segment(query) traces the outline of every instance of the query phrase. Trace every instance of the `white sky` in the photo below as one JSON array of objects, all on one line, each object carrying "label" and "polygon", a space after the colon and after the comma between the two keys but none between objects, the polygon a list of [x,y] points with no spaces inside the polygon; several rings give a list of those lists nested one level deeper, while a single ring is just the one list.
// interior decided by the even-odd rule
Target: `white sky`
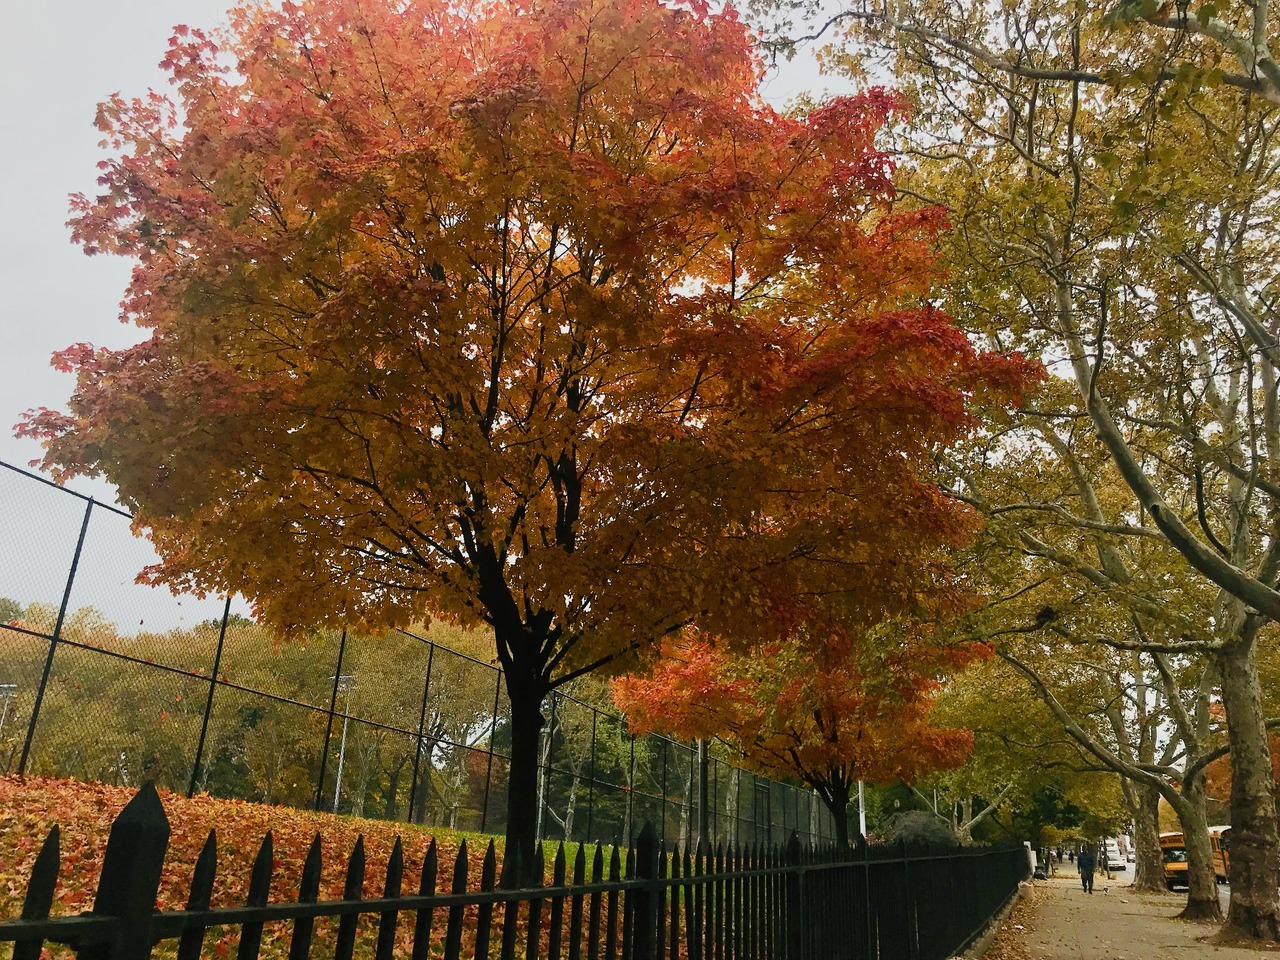
[{"label": "white sky", "polygon": [[[0,42],[0,226],[0,459],[23,467],[42,454],[37,442],[14,438],[12,429],[26,409],[42,406],[63,410],[74,382],[70,376],[54,371],[48,363],[52,352],[79,341],[117,348],[139,340],[144,332],[118,321],[118,304],[128,278],[129,263],[116,257],[87,257],[71,243],[66,225],[68,195],[74,192],[94,193],[99,133],[92,124],[97,104],[116,90],[129,97],[165,83],[158,66],[174,24],[210,27],[220,21],[231,0],[35,0],[4,0],[4,34]],[[18,541],[3,500],[13,494],[14,486],[0,483],[0,596],[6,596],[6,570],[24,564],[31,575],[40,564]],[[799,58],[783,65],[765,88],[770,99],[780,104],[801,91],[825,86],[812,64]],[[70,486],[107,502],[115,502],[109,485],[80,478]],[[39,523],[21,540],[38,535]]]}]

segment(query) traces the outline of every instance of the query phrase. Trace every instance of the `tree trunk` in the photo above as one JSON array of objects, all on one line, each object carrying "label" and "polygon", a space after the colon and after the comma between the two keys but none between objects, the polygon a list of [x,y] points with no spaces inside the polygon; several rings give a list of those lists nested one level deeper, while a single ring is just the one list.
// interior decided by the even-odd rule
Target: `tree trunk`
[{"label": "tree trunk", "polygon": [[972,829],[973,825],[972,814],[973,799],[971,795],[959,801],[953,809],[953,815],[957,806],[959,811],[958,820],[953,816],[953,828],[960,843],[966,845],[972,843]]},{"label": "tree trunk", "polygon": [[1222,915],[1218,895],[1204,805],[1203,778],[1198,777],[1196,782],[1184,784],[1184,793],[1170,798],[1183,829],[1184,845],[1187,857],[1188,902],[1178,918],[1195,921],[1221,921]]},{"label": "tree trunk", "polygon": [[383,815],[385,820],[393,821],[397,819],[398,807],[398,792],[399,778],[408,759],[407,755],[399,760],[390,772],[384,796]]},{"label": "tree trunk", "polygon": [[434,769],[430,761],[430,753],[426,753],[427,762],[421,765],[418,788],[414,800],[414,809],[411,813],[411,821],[416,824],[425,824],[431,784],[431,777]]},{"label": "tree trunk", "polygon": [[[541,730],[544,722],[541,706],[546,686],[513,671],[505,671],[506,685],[511,705],[511,752],[507,804],[506,851],[502,874],[502,886],[506,889],[517,889],[534,880],[532,869],[536,840],[538,789],[538,760]],[[513,853],[518,854],[518,870],[511,867]]]},{"label": "tree trunk", "polygon": [[1231,814],[1232,826],[1229,854],[1228,878],[1232,888],[1225,934],[1271,940],[1280,939],[1280,922],[1277,885],[1278,870],[1276,813],[1268,739],[1256,666],[1255,638],[1258,618],[1252,615],[1236,639],[1220,650],[1214,660],[1219,672],[1231,754],[1232,773]]},{"label": "tree trunk", "polygon": [[828,785],[818,791],[822,801],[832,816],[835,834],[835,843],[838,851],[847,855],[851,850],[849,824],[849,809],[851,790],[851,785],[847,784]]},{"label": "tree trunk", "polygon": [[1135,850],[1135,889],[1143,891],[1163,890],[1165,886],[1162,855],[1159,843],[1158,808],[1160,794],[1154,787],[1136,782],[1133,787],[1139,798],[1134,832]]}]

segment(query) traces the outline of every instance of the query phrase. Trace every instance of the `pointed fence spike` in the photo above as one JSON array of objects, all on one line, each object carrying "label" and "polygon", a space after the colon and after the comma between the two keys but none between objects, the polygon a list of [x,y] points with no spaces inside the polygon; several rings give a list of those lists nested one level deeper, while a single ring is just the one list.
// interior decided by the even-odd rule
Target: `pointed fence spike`
[{"label": "pointed fence spike", "polygon": [[[322,838],[318,831],[314,837],[305,860],[299,884],[297,903],[314,903],[318,899],[322,868]],[[290,945],[289,960],[305,960],[309,957],[314,927],[314,917],[300,917],[294,921]]]},{"label": "pointed fence spike", "polygon": [[543,886],[545,883],[545,854],[542,845],[538,844],[535,848],[532,867],[532,874],[537,880],[538,886]]},{"label": "pointed fence spike", "polygon": [[628,856],[628,876],[635,879],[651,881],[649,885],[628,892],[625,902],[623,930],[624,954],[629,955],[634,951],[634,956],[648,960],[661,948],[662,937],[658,927],[657,918],[660,902],[657,881],[660,877],[660,845],[652,823],[646,822]]},{"label": "pointed fence spike", "polygon": [[[570,906],[568,960],[580,960],[582,941],[585,894],[575,893],[570,896]],[[587,879],[586,864],[585,843],[579,843],[574,858],[572,887],[582,887]]]},{"label": "pointed fence spike", "polygon": [[363,835],[358,836],[348,863],[347,873],[344,888],[344,899],[353,900],[361,899],[366,861],[364,846]]},{"label": "pointed fence spike", "polygon": [[80,949],[78,955],[85,960],[107,960],[108,956],[147,956],[154,942],[153,927],[154,908],[170,832],[169,823],[153,783],[143,785],[112,823],[92,913],[119,918],[121,933],[113,945],[97,944]]},{"label": "pointed fence spike", "polygon": [[[263,839],[251,870],[249,888],[246,900],[246,907],[264,907],[268,901],[273,867],[273,834],[269,830]],[[238,960],[257,960],[260,951],[263,921],[243,923],[237,955]]]},{"label": "pointed fence spike", "polygon": [[619,846],[614,844],[609,860],[608,880],[611,886],[606,895],[605,960],[614,960],[617,956],[619,912],[619,896],[615,884],[621,877],[621,859]]},{"label": "pointed fence spike", "polygon": [[386,878],[384,886],[384,898],[394,898],[399,896],[400,892],[403,874],[403,850],[401,837],[397,836],[388,862]]},{"label": "pointed fence spike", "polygon": [[51,908],[58,875],[60,868],[60,827],[54,824],[47,836],[35,861],[31,873],[21,916],[22,920],[41,920],[47,917]]},{"label": "pointed fence spike", "polygon": [[[590,895],[588,927],[586,943],[588,960],[597,960],[600,954],[601,940],[600,932],[603,913],[603,894],[597,892]],[[604,855],[602,846],[597,844],[592,858],[591,869],[591,884],[598,885],[602,882],[604,873]]]},{"label": "pointed fence spike", "polygon": [[[375,950],[375,960],[393,960],[398,913],[396,909],[384,910],[380,915],[377,940]],[[387,866],[383,895],[384,899],[393,900],[400,897],[403,874],[403,853],[401,837],[397,836]]]},{"label": "pointed fence spike", "polygon": [[[366,862],[363,835],[357,837],[348,865],[344,887],[343,901],[355,902],[362,900],[363,884]],[[335,960],[351,960],[354,950],[359,914],[345,914],[340,918],[335,949]]]},{"label": "pointed fence spike", "polygon": [[[459,960],[461,951],[461,940],[463,916],[463,908],[460,904],[449,908],[443,957],[446,960]],[[461,894],[466,892],[468,866],[466,840],[460,841],[458,853],[455,860],[451,889],[452,894]]]},{"label": "pointed fence spike", "polygon": [[[557,895],[552,897],[549,923],[548,960],[560,960],[563,936],[563,921],[564,895]],[[565,885],[566,869],[566,860],[564,842],[559,842],[553,864],[552,888],[561,888]]]},{"label": "pointed fence spike", "polygon": [[522,887],[523,859],[521,845],[505,845],[501,871],[500,885],[505,889],[518,889]]},{"label": "pointed fence spike", "polygon": [[[55,824],[47,836],[36,859],[29,879],[21,916],[21,920],[43,920],[47,918],[53,902],[60,865],[60,828]],[[15,940],[12,956],[13,960],[38,960],[43,949],[44,939]]]},{"label": "pointed fence spike", "polygon": [[[410,960],[426,960],[430,945],[430,935],[434,911],[433,907],[426,907],[418,910],[415,922],[412,947]],[[424,858],[419,887],[419,896],[433,896],[436,891],[437,867],[437,852],[436,841],[432,837]]]},{"label": "pointed fence spike", "polygon": [[[187,911],[202,911],[209,909],[217,867],[217,850],[216,831],[211,829],[194,868],[192,882],[186,906]],[[199,960],[199,958],[207,928],[201,926],[187,929],[180,938],[177,954],[177,960]]]},{"label": "pointed fence spike", "polygon": [[[494,902],[485,902],[478,905],[477,916],[475,956],[484,960],[488,959],[494,908]],[[496,854],[494,841],[491,839],[488,844],[483,861],[479,888],[481,892],[489,892],[495,888],[496,878]]]},{"label": "pointed fence spike", "polygon": [[[537,960],[541,933],[543,900],[539,897],[529,899],[527,933],[525,955],[526,960]],[[537,888],[545,887],[545,857],[542,843],[536,844],[530,873]]]},{"label": "pointed fence spike", "polygon": [[298,902],[315,902],[318,897],[322,868],[322,835],[317,831],[309,848],[300,880]]},{"label": "pointed fence spike", "polygon": [[491,839],[488,844],[482,866],[481,890],[492,890],[496,871],[496,851],[495,842]]}]

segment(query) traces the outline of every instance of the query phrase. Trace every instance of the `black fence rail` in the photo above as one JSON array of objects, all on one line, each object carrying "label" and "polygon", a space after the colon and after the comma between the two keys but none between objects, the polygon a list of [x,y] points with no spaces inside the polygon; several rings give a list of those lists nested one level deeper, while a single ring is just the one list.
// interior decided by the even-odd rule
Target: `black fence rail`
[{"label": "black fence rail", "polygon": [[[946,960],[967,946],[1005,904],[1029,871],[1022,848],[914,852],[901,848],[861,848],[852,861],[833,851],[803,846],[795,835],[786,846],[725,846],[678,853],[666,847],[649,823],[625,857],[616,846],[607,859],[599,846],[590,861],[580,845],[570,867],[563,842],[556,849],[549,886],[518,890],[498,890],[495,846],[488,845],[478,884],[472,890],[465,844],[459,849],[448,890],[437,890],[437,853],[434,841],[425,853],[416,894],[402,892],[405,868],[399,840],[389,858],[380,898],[361,899],[366,865],[362,838],[347,861],[342,899],[318,900],[322,864],[319,834],[311,846],[293,902],[270,902],[273,868],[272,836],[266,834],[254,862],[245,905],[210,909],[217,873],[217,842],[212,831],[194,868],[186,910],[158,911],[155,907],[170,830],[158,794],[147,784],[112,823],[93,910],[77,916],[49,917],[60,867],[59,830],[51,830],[33,867],[21,919],[0,922],[0,943],[13,943],[12,960],[38,960],[46,942],[69,945],[82,960],[148,960],[159,943],[179,960],[222,954],[206,949],[209,929],[239,928],[237,960],[305,960],[314,952],[317,919],[337,918],[336,936],[322,946],[338,960],[369,956],[377,960],[474,957],[657,960]],[[265,926],[289,924],[288,937],[263,938]],[[533,875],[546,876],[540,847]]]},{"label": "black fence rail", "polygon": [[[134,788],[149,780],[167,789],[487,833],[504,832],[511,715],[499,669],[440,640],[453,634],[400,632],[374,638],[342,630],[314,630],[304,641],[278,646],[268,630],[243,616],[229,598],[179,596],[135,583],[139,570],[156,560],[147,543],[133,534],[128,513],[0,460],[0,771],[71,777]],[[581,688],[558,690],[545,704],[548,722],[539,754],[539,829],[545,839],[631,843],[646,821],[669,843],[780,843],[795,831],[806,843],[833,838],[832,820],[814,793],[738,769],[715,743],[703,765],[694,746],[658,736],[633,737],[621,718]]]}]

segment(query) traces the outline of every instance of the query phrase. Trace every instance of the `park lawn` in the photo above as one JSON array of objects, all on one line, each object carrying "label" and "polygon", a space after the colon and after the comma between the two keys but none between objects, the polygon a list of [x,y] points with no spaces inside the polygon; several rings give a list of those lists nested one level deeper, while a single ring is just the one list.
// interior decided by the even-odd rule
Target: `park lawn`
[{"label": "park lawn", "polygon": [[[316,834],[321,834],[324,866],[319,899],[341,899],[347,861],[358,836],[364,837],[366,864],[363,897],[381,897],[387,863],[398,835],[402,841],[405,865],[402,893],[417,893],[424,856],[434,836],[438,853],[437,890],[449,890],[460,841],[467,838],[470,889],[476,889],[488,838],[394,822],[346,817],[201,795],[191,798],[159,791],[172,830],[157,905],[166,910],[184,909],[194,866],[211,828],[217,830],[218,868],[212,903],[213,907],[242,905],[247,894],[250,870],[264,834],[272,831],[274,868],[270,899],[274,902],[295,900],[305,857]],[[111,823],[136,790],[58,778],[0,776],[0,920],[19,917],[31,868],[50,829],[57,823],[61,833],[62,866],[52,914],[72,914],[91,909]],[[271,924],[264,933],[262,957],[287,956],[289,925]],[[228,956],[238,940],[237,930],[211,931],[205,945],[205,956]],[[372,954],[377,920],[362,919],[357,955]],[[336,934],[336,923],[318,921],[312,955],[325,955],[324,945]],[[401,919],[398,944],[407,956],[412,922]],[[437,911],[433,943],[442,938],[443,915]]]}]

